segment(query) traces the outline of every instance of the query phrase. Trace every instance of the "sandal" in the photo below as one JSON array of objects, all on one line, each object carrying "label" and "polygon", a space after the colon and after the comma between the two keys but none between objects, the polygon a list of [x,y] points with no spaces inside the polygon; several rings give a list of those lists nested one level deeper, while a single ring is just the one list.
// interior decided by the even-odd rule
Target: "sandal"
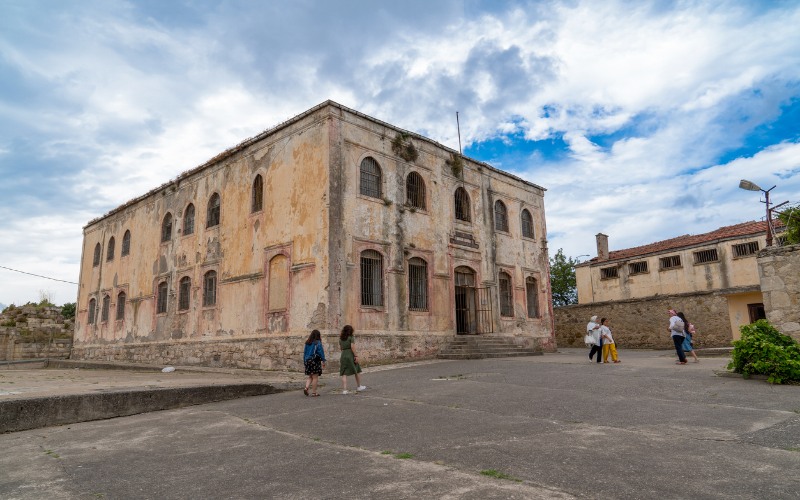
[{"label": "sandal", "polygon": [[304,388],[303,391],[305,396],[309,396],[308,388]]},{"label": "sandal", "polygon": [[312,393],[311,395],[312,397],[316,397],[321,396],[317,393]]}]

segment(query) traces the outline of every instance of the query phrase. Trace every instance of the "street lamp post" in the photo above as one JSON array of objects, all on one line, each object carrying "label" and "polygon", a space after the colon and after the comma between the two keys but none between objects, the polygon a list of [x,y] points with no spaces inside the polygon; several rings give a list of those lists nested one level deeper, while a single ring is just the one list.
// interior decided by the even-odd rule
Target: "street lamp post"
[{"label": "street lamp post", "polygon": [[773,207],[770,206],[770,191],[776,187],[776,184],[767,190],[764,190],[754,183],[750,181],[742,179],[739,184],[739,188],[750,191],[760,191],[764,193],[765,197],[764,201],[766,208],[766,221],[767,225],[766,232],[766,246],[772,246],[773,242],[772,213],[775,209],[788,203],[788,201]]}]

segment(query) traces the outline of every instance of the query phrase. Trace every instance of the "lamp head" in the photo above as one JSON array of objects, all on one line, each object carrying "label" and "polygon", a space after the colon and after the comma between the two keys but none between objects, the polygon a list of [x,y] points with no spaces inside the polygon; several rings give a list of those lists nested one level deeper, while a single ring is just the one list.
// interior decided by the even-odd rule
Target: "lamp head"
[{"label": "lamp head", "polygon": [[759,186],[752,182],[747,180],[742,179],[739,184],[739,188],[746,190],[753,191],[762,191],[762,190]]}]

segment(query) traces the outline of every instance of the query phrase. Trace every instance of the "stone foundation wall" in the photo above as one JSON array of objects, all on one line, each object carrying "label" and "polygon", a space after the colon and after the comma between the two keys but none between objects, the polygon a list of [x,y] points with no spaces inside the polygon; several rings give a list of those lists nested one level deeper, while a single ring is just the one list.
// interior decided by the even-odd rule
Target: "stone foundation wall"
[{"label": "stone foundation wall", "polygon": [[762,292],[767,318],[778,330],[800,341],[800,244],[782,247],[770,247],[763,250],[759,253],[757,259]]},{"label": "stone foundation wall", "polygon": [[0,361],[13,361],[31,359],[50,358],[65,359],[69,358],[72,345],[72,339],[54,339],[49,342],[25,342],[20,337],[15,334],[0,334]]},{"label": "stone foundation wall", "polygon": [[668,321],[668,309],[673,308],[684,313],[689,321],[695,324],[698,332],[694,339],[695,348],[732,346],[732,338],[727,301],[724,295],[714,292],[699,294],[688,294],[570,306],[554,308],[556,337],[558,347],[584,347],[585,327],[592,315],[609,318],[615,342],[620,349],[629,348],[641,348],[668,349],[673,347],[673,343],[667,331]]}]

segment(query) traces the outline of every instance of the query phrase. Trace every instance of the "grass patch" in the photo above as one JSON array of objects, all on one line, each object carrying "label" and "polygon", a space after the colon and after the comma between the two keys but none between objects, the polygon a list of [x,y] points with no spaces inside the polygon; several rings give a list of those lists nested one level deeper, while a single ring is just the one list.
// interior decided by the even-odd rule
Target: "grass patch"
[{"label": "grass patch", "polygon": [[413,454],[407,453],[399,453],[394,455],[394,458],[399,459],[409,459],[413,458]]},{"label": "grass patch", "polygon": [[385,450],[380,453],[383,455],[390,455],[394,452],[387,450]]},{"label": "grass patch", "polygon": [[59,455],[51,450],[45,450],[45,454],[46,454],[54,458],[60,458],[60,455]]},{"label": "grass patch", "polygon": [[510,475],[493,469],[486,470],[482,470],[480,474],[498,479],[502,479],[509,480],[517,482],[521,482],[521,480]]},{"label": "grass patch", "polygon": [[786,448],[787,451],[800,452],[800,447],[792,447],[790,448]]}]

